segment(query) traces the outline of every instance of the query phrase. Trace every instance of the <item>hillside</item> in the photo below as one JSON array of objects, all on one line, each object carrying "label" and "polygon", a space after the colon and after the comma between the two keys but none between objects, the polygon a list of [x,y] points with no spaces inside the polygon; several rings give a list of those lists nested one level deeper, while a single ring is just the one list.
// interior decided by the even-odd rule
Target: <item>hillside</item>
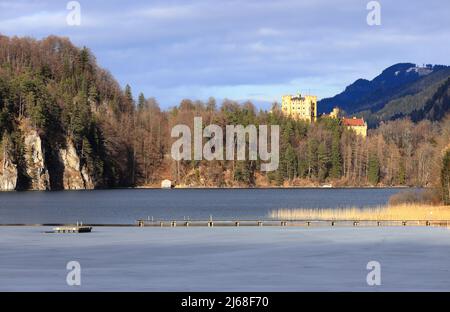
[{"label": "hillside", "polygon": [[[98,67],[94,58],[88,49],[74,47],[68,39],[51,36],[40,41],[27,38],[10,38],[0,35],[0,140],[2,168],[0,170],[0,189],[37,189],[44,190],[67,189],[87,189],[129,184],[129,144],[125,135],[127,131],[127,117],[133,110],[132,104],[108,72]],[[122,131],[115,133],[120,128],[118,124],[123,124]]]},{"label": "hillside", "polygon": [[407,116],[415,110],[420,110],[427,103],[450,76],[450,67],[439,65],[428,65],[424,67],[418,67],[414,64],[410,63],[401,63],[392,66],[386,69],[378,76],[372,80],[359,79],[349,86],[341,93],[331,98],[320,100],[318,106],[320,111],[325,113],[331,111],[332,107],[339,106],[349,115],[357,113],[365,117],[371,126],[376,126],[381,121],[395,119],[399,116]]},{"label": "hillside", "polygon": [[412,120],[416,122],[420,121],[424,119],[433,120],[442,120],[450,110],[450,78],[448,78],[445,83],[441,85],[431,98],[427,101],[423,107],[414,110],[410,115]]},{"label": "hillside", "polygon": [[[429,186],[437,183],[436,167],[443,148],[448,145],[450,132],[449,118],[434,124],[427,120],[416,123],[404,119],[386,122],[363,138],[343,126],[338,119],[322,118],[316,123],[309,123],[284,116],[278,109],[271,112],[259,110],[250,102],[240,103],[224,99],[219,105],[213,97],[204,102],[185,99],[176,106],[166,111],[160,109],[155,99],[146,97],[142,93],[134,100],[130,86],[121,87],[107,71],[99,67],[89,49],[75,47],[68,39],[51,36],[42,40],[0,36],[0,190],[48,190],[154,186],[160,186],[162,179],[171,179],[177,186],[198,187],[320,186],[325,183],[337,186],[400,185]],[[201,117],[205,126],[212,123],[224,130],[229,125],[279,125],[279,149],[269,149],[278,155],[270,159],[279,165],[276,170],[268,172],[262,170],[262,160],[223,160],[226,144],[210,147],[220,156],[211,161],[204,160],[187,160],[175,161],[171,156],[171,147],[175,139],[170,135],[174,125],[187,125],[192,134],[194,117]],[[429,102],[415,106],[414,119],[441,119],[448,107],[448,80],[442,86],[438,86],[447,69],[435,67],[408,71],[410,64],[398,66],[404,70],[396,75],[404,77],[394,83],[395,88],[378,79],[375,84],[384,85],[384,90],[396,90],[396,95],[425,92]],[[367,93],[367,86],[374,83],[361,81],[349,88],[354,94]],[[389,70],[387,76],[395,75],[395,68]]]},{"label": "hillside", "polygon": [[[406,117],[413,118],[413,120],[419,121],[423,119],[428,119],[434,121],[440,121],[449,110],[449,107],[448,99],[443,99],[442,104],[435,101],[439,98],[439,94],[442,93],[442,88],[447,88],[449,76],[445,75],[447,71],[441,71],[439,77],[434,76],[429,78],[443,78],[442,80],[438,80],[436,82],[428,80],[426,82],[420,81],[421,85],[427,86],[419,92],[412,95],[407,95],[391,101],[386,104],[382,109],[374,113],[367,111],[363,111],[358,114],[364,116],[370,125],[374,126],[378,125],[381,121],[393,120]],[[433,106],[437,105],[444,109],[439,114],[423,115],[423,117],[417,117],[417,112],[424,110],[426,105],[428,105],[427,111],[433,110]],[[411,87],[415,87],[414,83]],[[413,113],[416,117],[412,117]]]}]

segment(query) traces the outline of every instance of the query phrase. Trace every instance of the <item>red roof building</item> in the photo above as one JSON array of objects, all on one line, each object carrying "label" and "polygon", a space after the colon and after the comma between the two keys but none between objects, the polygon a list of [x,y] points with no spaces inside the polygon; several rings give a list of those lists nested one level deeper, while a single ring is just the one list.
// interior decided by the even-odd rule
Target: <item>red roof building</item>
[{"label": "red roof building", "polygon": [[366,137],[367,135],[367,124],[364,120],[363,118],[357,118],[355,117],[351,118],[347,118],[343,117],[342,120],[342,124],[348,128],[356,132],[356,134]]}]

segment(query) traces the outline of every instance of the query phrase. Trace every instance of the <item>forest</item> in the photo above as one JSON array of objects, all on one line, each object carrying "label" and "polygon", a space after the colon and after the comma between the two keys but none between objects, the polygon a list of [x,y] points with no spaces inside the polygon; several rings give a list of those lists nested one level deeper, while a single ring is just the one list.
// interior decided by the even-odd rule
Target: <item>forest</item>
[{"label": "forest", "polygon": [[[283,117],[276,102],[270,112],[257,109],[250,101],[243,103],[225,99],[219,103],[213,98],[203,101],[185,99],[165,110],[161,109],[156,99],[140,94],[135,98],[129,84],[122,89],[110,73],[97,65],[94,55],[86,48],[75,47],[68,39],[53,36],[40,40],[0,36],[0,160],[3,165],[0,174],[5,174],[7,162],[17,169],[17,189],[33,189],[34,172],[30,169],[30,149],[25,138],[30,131],[37,134],[42,142],[43,161],[49,182],[45,189],[53,190],[65,188],[62,177],[66,174],[61,161],[61,150],[72,144],[78,157],[78,165],[92,180],[92,188],[143,186],[159,186],[162,179],[171,179],[179,186],[211,187],[319,186],[325,184],[336,186],[416,186],[420,187],[439,186],[441,190],[448,186],[444,176],[449,164],[447,148],[450,141],[450,120],[448,116],[437,122],[425,119],[416,123],[407,118],[383,122],[375,129],[370,129],[366,139],[341,126],[339,119],[323,118],[312,124]],[[174,161],[169,154],[174,139],[170,135],[173,125],[184,124],[192,127],[194,116],[201,116],[204,125],[217,124],[225,129],[225,125],[280,125],[280,164],[278,170],[271,172],[261,172],[259,160],[245,161]]]}]

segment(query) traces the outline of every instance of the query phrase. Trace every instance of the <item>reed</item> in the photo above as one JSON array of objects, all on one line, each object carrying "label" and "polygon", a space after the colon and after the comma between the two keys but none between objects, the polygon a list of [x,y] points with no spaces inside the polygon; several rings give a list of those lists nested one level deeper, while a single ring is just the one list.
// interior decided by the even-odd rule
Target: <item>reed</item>
[{"label": "reed", "polygon": [[347,208],[325,209],[281,209],[270,211],[269,216],[274,219],[281,220],[356,220],[379,221],[385,220],[388,221],[401,220],[405,221],[412,220],[424,221],[443,220],[450,220],[450,206],[438,206],[409,204],[392,206],[382,206],[370,208]]}]

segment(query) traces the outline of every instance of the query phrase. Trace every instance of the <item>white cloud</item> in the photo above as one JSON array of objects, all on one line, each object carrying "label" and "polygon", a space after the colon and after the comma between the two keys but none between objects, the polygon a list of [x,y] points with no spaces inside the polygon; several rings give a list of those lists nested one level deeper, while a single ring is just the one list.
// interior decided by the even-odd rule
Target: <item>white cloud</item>
[{"label": "white cloud", "polygon": [[137,11],[132,14],[133,15],[149,18],[160,19],[175,19],[188,17],[192,17],[196,12],[189,6],[181,5],[176,6],[156,7],[147,8]]},{"label": "white cloud", "polygon": [[282,33],[281,32],[275,29],[267,27],[263,27],[258,30],[258,34],[262,36],[278,36]]},{"label": "white cloud", "polygon": [[366,23],[366,2],[359,0],[337,0],[333,2],[322,0],[245,0],[177,0],[169,1],[161,0],[124,2],[91,0],[82,3],[82,27],[67,27],[65,2],[55,1],[0,1],[0,31],[10,35],[26,35],[41,37],[52,34],[68,36],[78,44],[92,48],[99,62],[113,73],[121,83],[130,83],[135,91],[144,91],[147,96],[159,96],[163,105],[176,98],[217,96],[240,99],[273,100],[282,92],[312,90],[320,96],[330,95],[358,78],[370,78],[394,62],[409,61],[423,63],[447,63],[450,52],[450,43],[447,39],[450,22],[446,16],[450,3],[434,0],[412,6],[408,0],[382,3],[383,25],[377,28],[369,28]]},{"label": "white cloud", "polygon": [[0,24],[0,31],[10,32],[13,31],[18,31],[23,32],[33,30],[37,28],[51,29],[60,28],[66,26],[66,14],[62,12],[49,12],[43,11],[32,14],[20,16],[13,18],[2,20]]}]

